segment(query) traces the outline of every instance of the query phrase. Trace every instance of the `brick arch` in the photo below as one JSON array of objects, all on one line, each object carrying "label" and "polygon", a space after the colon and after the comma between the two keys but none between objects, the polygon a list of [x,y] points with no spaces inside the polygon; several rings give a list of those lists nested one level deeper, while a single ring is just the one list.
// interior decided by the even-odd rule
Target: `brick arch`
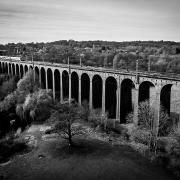
[{"label": "brick arch", "polygon": [[0,60],[0,74],[2,74],[2,62]]},{"label": "brick arch", "polygon": [[102,108],[102,93],[103,81],[102,77],[98,74],[94,74],[96,75],[93,75],[92,80],[92,98],[93,108]]},{"label": "brick arch", "polygon": [[12,64],[11,63],[7,63],[9,64],[8,69],[9,67],[9,74],[12,75]]},{"label": "brick arch", "polygon": [[166,111],[170,116],[170,112],[171,106],[170,108],[171,102],[171,89],[173,85],[174,84],[167,84],[161,87],[160,96],[160,104],[164,111]]},{"label": "brick arch", "polygon": [[28,71],[28,66],[26,65],[24,65],[24,72],[27,73]]},{"label": "brick arch", "polygon": [[53,70],[50,68],[48,68],[46,74],[47,72],[47,81],[48,89],[53,89]]},{"label": "brick arch", "polygon": [[41,80],[41,88],[44,89],[46,88],[46,71],[44,67],[42,67],[41,66],[40,71],[41,77],[40,75],[41,79],[40,82]]},{"label": "brick arch", "polygon": [[16,75],[15,68],[15,64],[13,62],[12,67],[12,75]]},{"label": "brick arch", "polygon": [[24,74],[23,70],[23,66],[24,65],[20,64],[20,77],[22,78]]},{"label": "brick arch", "polygon": [[126,123],[126,118],[128,114],[129,113],[133,111],[134,109],[134,98],[133,100],[134,94],[135,84],[132,79],[126,78],[122,80],[121,84],[121,88],[120,103],[120,122],[122,123]]},{"label": "brick arch", "polygon": [[110,118],[114,118],[112,119],[116,118],[116,112],[117,92],[116,94],[117,90],[117,81],[115,77],[111,76],[110,76],[106,78],[105,83],[105,108],[107,113],[108,111],[108,117]]},{"label": "brick arch", "polygon": [[81,75],[81,102],[84,103],[82,102],[87,101],[89,104],[89,99],[90,99],[89,95],[90,91],[90,75],[89,77],[88,73],[84,73],[84,71]]},{"label": "brick arch", "polygon": [[62,73],[62,84],[63,88],[62,86],[63,94],[63,99],[68,99],[69,95],[69,74],[67,70],[63,70]]},{"label": "brick arch", "polygon": [[4,67],[5,73],[8,73],[8,64],[9,63],[5,62]]},{"label": "brick arch", "polygon": [[144,81],[140,83],[139,88],[139,99],[138,101],[139,103],[143,101],[147,101],[146,100],[150,102],[151,105],[154,100],[155,100],[156,92],[155,84],[151,83],[153,82],[148,81]]},{"label": "brick arch", "polygon": [[75,71],[74,70],[71,74],[71,97],[77,102],[78,102],[79,94],[79,76],[77,72]]},{"label": "brick arch", "polygon": [[19,66],[18,64],[15,64],[16,68],[16,74],[19,78],[20,75],[20,71]]},{"label": "brick arch", "polygon": [[54,69],[54,76],[55,90],[55,98],[59,100],[60,100],[60,96],[61,86],[60,88],[61,84],[60,86],[61,71],[60,73],[59,69]]}]

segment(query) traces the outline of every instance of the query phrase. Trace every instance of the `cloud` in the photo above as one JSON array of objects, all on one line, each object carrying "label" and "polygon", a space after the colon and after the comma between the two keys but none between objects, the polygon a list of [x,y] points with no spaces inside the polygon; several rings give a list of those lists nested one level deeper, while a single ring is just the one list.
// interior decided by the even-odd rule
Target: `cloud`
[{"label": "cloud", "polygon": [[32,0],[28,1],[22,0],[0,0],[0,26],[1,42],[18,41],[48,41],[52,40],[76,38],[78,40],[96,39],[113,40],[121,41],[122,40],[146,40],[150,39],[159,40],[159,39],[180,41],[179,29],[180,27],[180,10],[179,12],[180,4],[180,0],[135,0],[87,0]]}]

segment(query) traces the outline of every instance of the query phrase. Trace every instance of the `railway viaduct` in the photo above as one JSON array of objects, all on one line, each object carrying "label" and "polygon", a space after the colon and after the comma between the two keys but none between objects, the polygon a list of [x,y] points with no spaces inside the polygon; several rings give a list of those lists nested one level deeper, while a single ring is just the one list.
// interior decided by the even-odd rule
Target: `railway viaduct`
[{"label": "railway viaduct", "polygon": [[[89,67],[85,66],[61,64],[42,62],[18,61],[5,59],[7,60],[0,59],[0,73],[5,73],[18,76],[21,78],[28,70],[33,69],[38,76],[39,83],[43,89],[52,89],[54,99],[59,99],[62,103],[65,99],[71,101],[72,98],[81,105],[84,101],[88,101],[90,109],[100,109],[103,116],[107,111],[109,119],[114,119],[121,123],[125,123],[127,114],[133,111],[134,115],[134,123],[138,123],[138,106],[141,101],[148,100],[153,105],[156,111],[157,118],[156,122],[157,128],[159,123],[161,104],[170,115],[173,112],[178,113],[177,105],[180,101],[180,77],[170,77],[159,74],[129,72],[125,71],[110,69]],[[172,98],[174,102],[172,104]]]}]

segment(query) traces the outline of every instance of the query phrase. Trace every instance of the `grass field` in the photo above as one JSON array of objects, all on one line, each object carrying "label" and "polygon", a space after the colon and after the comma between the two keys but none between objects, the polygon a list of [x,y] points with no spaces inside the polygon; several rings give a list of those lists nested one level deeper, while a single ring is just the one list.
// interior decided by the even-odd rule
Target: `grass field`
[{"label": "grass field", "polygon": [[35,179],[52,180],[56,179],[61,180],[65,179],[80,180],[123,180],[132,180],[136,179],[141,180],[153,180],[158,179],[156,180],[164,179],[162,180],[174,179],[170,174],[160,167],[156,165],[151,163],[146,159],[129,147],[124,145],[120,145],[114,146],[110,143],[86,137],[80,137],[75,139],[75,145],[70,152],[65,141],[61,139],[56,137],[50,138],[43,138],[42,134],[37,128],[35,132],[29,133],[34,136],[37,141],[37,146],[30,153],[19,156],[19,155],[13,158],[11,163],[4,166],[0,166],[0,179],[26,180]]}]

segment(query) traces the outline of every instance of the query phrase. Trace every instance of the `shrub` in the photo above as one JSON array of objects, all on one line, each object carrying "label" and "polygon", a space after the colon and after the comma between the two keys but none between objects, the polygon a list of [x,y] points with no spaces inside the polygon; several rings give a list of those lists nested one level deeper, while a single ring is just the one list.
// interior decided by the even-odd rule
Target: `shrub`
[{"label": "shrub", "polygon": [[102,112],[101,109],[92,109],[89,114],[88,121],[95,127],[99,126],[97,125],[102,125],[104,123],[105,119],[106,118],[102,116]]},{"label": "shrub", "polygon": [[[24,103],[25,99],[27,95],[34,92],[38,90],[39,86],[39,83],[37,79],[37,75],[35,74],[33,70],[29,70],[31,71],[28,71],[22,79],[21,78],[17,84],[17,100],[18,104]],[[34,77],[35,76],[35,79]]]},{"label": "shrub", "polygon": [[[147,101],[144,101],[139,104],[138,115],[138,127],[142,129],[145,129],[153,131],[154,127],[155,117],[155,110],[149,103],[149,101],[145,100]],[[167,135],[171,132],[172,126],[173,126],[168,114],[167,113],[164,109],[165,108],[161,107],[160,115],[159,126],[158,136],[163,136]],[[128,124],[133,122],[133,113],[129,113],[126,118]]]},{"label": "shrub", "polygon": [[169,135],[171,136],[160,138],[158,141],[158,157],[156,158],[166,161],[166,167],[170,170],[176,175],[179,177],[180,177],[180,139],[174,134]]},{"label": "shrub", "polygon": [[133,140],[138,143],[143,143],[141,144],[149,145],[150,138],[151,136],[151,132],[150,132],[145,129],[138,129],[140,128],[132,130],[131,135],[131,140]]},{"label": "shrub", "polygon": [[[132,135],[132,139],[133,139],[138,142],[144,143],[144,144],[148,145],[150,151],[154,152],[155,156],[156,155],[157,143],[157,137],[160,136],[165,135],[169,133],[171,128],[170,123],[170,119],[168,115],[164,110],[161,106],[161,108],[159,124],[159,128],[158,135],[156,132],[154,128],[155,116],[155,110],[151,105],[150,107],[149,101],[144,101],[139,104],[138,115],[138,124],[137,128]],[[132,113],[127,116],[128,122],[133,122],[133,115]]]},{"label": "shrub", "polygon": [[89,113],[90,113],[89,109],[89,105],[87,101],[86,100],[82,102],[82,106],[80,108],[81,114],[81,118],[85,120],[86,121],[88,121]]},{"label": "shrub", "polygon": [[26,141],[14,139],[14,135],[10,134],[9,133],[6,137],[0,140],[0,163],[3,163],[7,161],[14,155],[18,153],[22,153],[23,152],[28,151],[28,148],[25,142]]},{"label": "shrub", "polygon": [[15,107],[17,98],[16,92],[13,92],[9,94],[4,98],[4,100],[0,102],[0,112],[5,111],[7,111],[12,108]]},{"label": "shrub", "polygon": [[16,78],[14,77],[11,78],[6,81],[4,81],[0,89],[0,100],[3,100],[5,96],[6,96],[10,93],[14,91],[16,88]]},{"label": "shrub", "polygon": [[33,92],[35,93],[29,94],[27,95],[24,102],[23,107],[23,109],[24,113],[28,114],[28,116],[31,120],[40,121],[47,119],[50,114],[50,105],[52,104],[53,100],[52,96],[52,92],[51,90],[39,89],[40,90]]}]

